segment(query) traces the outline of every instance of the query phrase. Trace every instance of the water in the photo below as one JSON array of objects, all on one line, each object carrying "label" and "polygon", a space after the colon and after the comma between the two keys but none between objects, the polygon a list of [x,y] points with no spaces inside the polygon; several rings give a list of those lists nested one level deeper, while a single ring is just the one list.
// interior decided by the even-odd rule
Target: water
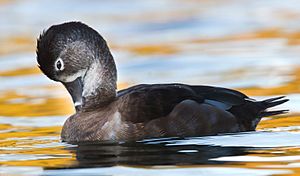
[{"label": "water", "polygon": [[[204,1],[184,0],[131,1],[127,0],[105,1],[54,1],[22,0],[10,1],[0,0],[0,162],[0,175],[22,176],[27,175],[148,175],[258,175],[300,175],[300,51],[300,2],[295,0],[282,1],[278,0],[217,0]],[[108,142],[93,144],[72,145],[60,142],[59,137],[62,124],[74,110],[69,96],[61,85],[47,79],[36,67],[35,54],[36,39],[40,32],[51,25],[71,20],[82,21],[98,30],[108,41],[117,63],[120,89],[139,83],[158,83],[179,82],[193,84],[207,84],[234,88],[260,100],[270,96],[287,95],[291,101],[280,107],[291,110],[287,115],[263,119],[256,132],[203,137],[155,139],[126,143],[114,143]]]}]

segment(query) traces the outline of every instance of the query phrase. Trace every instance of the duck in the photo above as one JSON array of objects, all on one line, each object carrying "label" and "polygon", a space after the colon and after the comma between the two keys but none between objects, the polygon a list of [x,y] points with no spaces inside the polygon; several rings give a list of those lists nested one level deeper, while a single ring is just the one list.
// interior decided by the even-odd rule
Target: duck
[{"label": "duck", "polygon": [[36,52],[37,64],[41,71],[50,79],[62,83],[71,96],[76,112],[65,121],[61,133],[61,140],[69,143],[107,141],[137,141],[145,139],[172,137],[183,137],[217,135],[221,134],[254,131],[262,118],[287,113],[289,110],[270,110],[273,106],[281,105],[289,100],[284,96],[280,96],[258,101],[236,90],[226,88],[203,85],[190,85],[178,83],[158,84],[141,84],[117,91],[117,71],[114,59],[105,40],[96,30],[81,22],[72,21],[54,25],[43,31],[38,38]]}]

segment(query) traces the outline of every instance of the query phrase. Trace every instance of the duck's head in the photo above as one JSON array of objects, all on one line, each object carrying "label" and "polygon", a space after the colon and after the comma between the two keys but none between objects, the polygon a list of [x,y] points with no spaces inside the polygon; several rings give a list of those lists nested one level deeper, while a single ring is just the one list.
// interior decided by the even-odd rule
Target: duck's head
[{"label": "duck's head", "polygon": [[116,96],[116,86],[117,76],[115,64],[113,58],[105,41],[98,32],[83,23],[77,22],[70,22],[52,26],[40,35],[37,41],[37,61],[42,72],[51,79],[62,83],[71,95],[76,109],[78,110],[82,107],[91,105],[102,101],[108,101]]}]

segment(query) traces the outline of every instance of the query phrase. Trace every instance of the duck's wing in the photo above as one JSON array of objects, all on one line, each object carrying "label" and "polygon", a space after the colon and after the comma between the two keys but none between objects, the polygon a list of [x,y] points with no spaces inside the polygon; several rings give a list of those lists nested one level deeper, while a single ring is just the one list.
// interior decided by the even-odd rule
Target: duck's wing
[{"label": "duck's wing", "polygon": [[[159,119],[168,115],[175,110],[174,108],[182,102],[186,100],[191,100],[200,105],[210,105],[210,111],[218,112],[218,116],[222,118],[222,111],[225,116],[229,113],[237,119],[238,123],[242,124],[246,130],[254,130],[261,117],[264,116],[283,113],[287,111],[275,111],[267,112],[266,109],[283,103],[288,101],[282,97],[262,101],[256,101],[248,97],[243,93],[233,90],[224,88],[208,86],[193,86],[181,84],[158,84],[148,85],[142,84],[118,92],[118,100],[120,105],[119,110],[124,120],[134,123],[145,123],[155,119]],[[192,104],[183,106],[191,106],[190,110],[186,112],[186,117],[194,109],[200,108],[193,103]],[[185,116],[180,118],[186,118]]]},{"label": "duck's wing", "polygon": [[239,105],[243,104],[247,96],[237,91],[228,89],[208,86],[191,86],[183,84],[141,84],[118,92],[118,99],[120,106],[119,110],[122,115],[126,121],[130,121],[136,123],[144,122],[158,118],[168,115],[173,109],[176,105],[185,100],[193,100],[199,103],[208,103],[225,110],[229,109],[235,105]]},{"label": "duck's wing", "polygon": [[118,97],[119,111],[122,115],[122,118],[127,121],[134,123],[141,123],[165,116],[171,112],[174,107],[182,101],[189,99],[194,100],[200,103],[204,101],[203,97],[197,95],[190,86],[175,84],[153,84],[151,85],[145,84],[134,86],[129,88],[118,92]]}]

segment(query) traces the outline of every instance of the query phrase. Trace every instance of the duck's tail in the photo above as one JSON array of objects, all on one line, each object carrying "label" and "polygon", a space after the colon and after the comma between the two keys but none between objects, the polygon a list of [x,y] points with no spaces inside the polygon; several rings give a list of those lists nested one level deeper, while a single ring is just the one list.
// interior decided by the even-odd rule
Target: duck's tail
[{"label": "duck's tail", "polygon": [[252,121],[251,122],[247,128],[249,130],[255,130],[258,124],[263,117],[267,117],[277,115],[284,114],[288,112],[290,110],[268,110],[268,109],[282,104],[290,100],[288,99],[286,99],[285,96],[279,96],[281,97],[276,97],[260,101],[255,101],[254,104],[253,104],[256,110],[256,113],[254,110],[254,118],[248,120]]},{"label": "duck's tail", "polygon": [[239,122],[243,128],[244,131],[251,131],[255,130],[257,125],[263,117],[265,117],[283,114],[288,112],[288,110],[270,110],[268,109],[282,104],[288,101],[290,101],[284,97],[286,96],[279,96],[281,97],[276,97],[260,101],[257,101],[253,99],[248,99],[243,105],[235,107],[233,106],[230,110],[237,118]]},{"label": "duck's tail", "polygon": [[282,114],[284,114],[288,112],[290,110],[282,110],[268,111],[269,108],[277,106],[286,102],[290,100],[288,99],[286,99],[285,96],[279,96],[281,97],[276,97],[268,99],[261,101],[256,102],[257,104],[260,108],[261,109],[258,114],[259,118],[271,116]]}]

